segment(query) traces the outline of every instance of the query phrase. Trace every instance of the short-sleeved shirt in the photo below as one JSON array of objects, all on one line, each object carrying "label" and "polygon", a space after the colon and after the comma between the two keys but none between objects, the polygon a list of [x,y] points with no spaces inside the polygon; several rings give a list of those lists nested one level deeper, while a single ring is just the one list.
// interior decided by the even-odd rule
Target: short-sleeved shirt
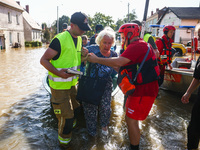
[{"label": "short-sleeved shirt", "polygon": [[[139,39],[129,44],[127,48],[121,55],[121,57],[129,58],[128,59],[132,61],[127,64],[128,65],[134,64],[141,63],[144,57],[145,56],[148,49],[147,44],[143,39]],[[159,85],[158,87],[158,82],[157,80],[146,84],[139,85],[136,85],[136,89],[134,93],[131,95],[129,96],[133,97],[144,96],[149,96],[156,97],[158,93]],[[153,57],[155,57],[155,55],[153,51],[153,49],[150,45],[151,49],[147,57],[146,61]],[[130,77],[131,77],[131,72],[130,75],[129,73]]]},{"label": "short-sleeved shirt", "polygon": [[[58,54],[52,59],[54,60],[58,59],[60,55],[61,51],[61,47],[60,42],[57,38],[54,38],[51,42],[49,46],[50,48],[58,52]],[[74,38],[72,35],[73,42],[74,40],[75,48],[77,45],[77,38]],[[70,31],[66,31],[64,32],[68,32]]]}]

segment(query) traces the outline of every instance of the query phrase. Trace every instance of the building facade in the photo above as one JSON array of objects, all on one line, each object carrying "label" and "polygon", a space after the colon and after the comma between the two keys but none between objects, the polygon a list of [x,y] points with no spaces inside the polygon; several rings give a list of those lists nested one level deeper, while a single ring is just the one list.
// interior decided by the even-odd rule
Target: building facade
[{"label": "building facade", "polygon": [[[169,7],[167,8],[163,8],[161,14],[160,11],[158,11],[154,14],[153,14],[147,19],[146,28],[147,31],[151,31],[153,35],[160,37],[163,35],[163,28],[150,28],[149,26],[154,23],[158,25],[164,26],[167,25],[172,25],[176,27],[175,35],[174,39],[175,43],[178,43],[187,44],[187,42],[191,40],[192,36],[192,33],[194,29],[185,29],[187,28],[181,29],[177,27],[182,26],[196,26],[199,22],[200,24],[200,7]],[[157,17],[157,22],[155,23],[155,21]]]},{"label": "building facade", "polygon": [[[178,28],[178,26],[196,26],[200,21],[200,7],[169,7],[158,22],[158,24],[163,25],[174,25],[175,27],[177,26],[177,29],[176,29],[174,41],[177,43],[187,44],[188,41],[190,41],[193,35],[194,31],[194,29],[180,28]],[[159,33],[158,31],[158,36],[162,36],[160,35],[163,33],[161,30]]]},{"label": "building facade", "polygon": [[23,13],[23,8],[18,5],[14,0],[0,0],[0,48],[2,49],[6,49],[11,47],[20,46],[24,46],[24,33],[23,18],[22,11]]},{"label": "building facade", "polygon": [[29,7],[30,6],[26,5],[26,8],[24,12],[23,13],[23,19],[24,29],[24,33],[25,41],[29,41],[27,42],[33,41],[37,41],[41,42],[41,39],[42,29],[39,24],[36,23],[34,19],[33,20],[29,13]]}]

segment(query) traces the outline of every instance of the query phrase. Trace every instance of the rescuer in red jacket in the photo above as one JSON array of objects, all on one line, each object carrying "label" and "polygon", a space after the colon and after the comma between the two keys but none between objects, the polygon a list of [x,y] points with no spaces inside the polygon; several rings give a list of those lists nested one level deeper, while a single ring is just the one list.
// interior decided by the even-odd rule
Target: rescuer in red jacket
[{"label": "rescuer in red jacket", "polygon": [[155,43],[156,43],[157,46],[160,53],[160,59],[159,57],[158,62],[160,69],[160,79],[158,80],[159,86],[162,85],[162,84],[164,80],[164,74],[166,66],[168,66],[170,70],[171,69],[172,69],[171,63],[172,61],[172,48],[171,48],[173,40],[172,38],[173,38],[175,30],[176,30],[174,26],[170,25],[163,27],[164,36],[163,34],[162,38],[157,39]]}]

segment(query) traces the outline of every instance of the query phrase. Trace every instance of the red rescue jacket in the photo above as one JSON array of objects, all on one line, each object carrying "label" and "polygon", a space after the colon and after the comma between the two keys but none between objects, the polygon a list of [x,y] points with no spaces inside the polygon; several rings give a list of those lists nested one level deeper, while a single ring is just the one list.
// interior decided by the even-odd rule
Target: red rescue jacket
[{"label": "red rescue jacket", "polygon": [[172,53],[171,48],[173,41],[173,40],[168,38],[164,35],[163,34],[162,38],[159,39],[155,42],[157,46],[160,53],[160,58],[158,60],[158,64],[161,65],[166,65],[171,63],[172,61]]}]

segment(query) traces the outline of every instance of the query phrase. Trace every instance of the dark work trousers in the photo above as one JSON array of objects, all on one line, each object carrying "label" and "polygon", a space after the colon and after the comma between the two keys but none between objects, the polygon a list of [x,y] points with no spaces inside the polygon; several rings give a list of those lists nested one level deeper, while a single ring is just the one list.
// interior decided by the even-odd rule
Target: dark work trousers
[{"label": "dark work trousers", "polygon": [[200,90],[198,90],[198,97],[194,104],[193,109],[192,107],[191,119],[187,130],[188,142],[187,144],[188,150],[193,149],[197,149],[199,144],[200,136]]}]

